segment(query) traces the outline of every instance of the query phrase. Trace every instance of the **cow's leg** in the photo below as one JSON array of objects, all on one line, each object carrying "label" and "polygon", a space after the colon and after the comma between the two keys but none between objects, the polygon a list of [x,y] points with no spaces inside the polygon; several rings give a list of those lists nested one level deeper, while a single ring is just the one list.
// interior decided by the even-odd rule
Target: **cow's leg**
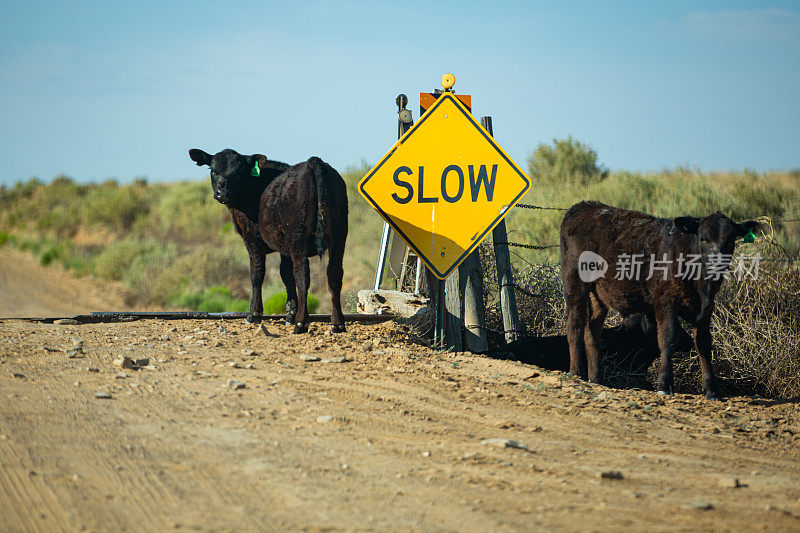
[{"label": "cow's leg", "polygon": [[296,316],[298,308],[298,299],[293,268],[292,259],[288,256],[281,255],[280,266],[280,275],[285,287],[287,295],[286,312],[286,317],[285,321],[286,325],[294,325],[296,321]]},{"label": "cow's leg", "polygon": [[245,320],[250,323],[259,323],[263,314],[262,287],[265,275],[265,251],[258,249],[248,249],[250,262],[251,296],[249,311]]},{"label": "cow's leg", "polygon": [[693,330],[695,347],[698,353],[701,365],[703,389],[708,399],[719,400],[723,399],[719,389],[717,380],[713,372],[712,359],[712,342],[709,323],[708,321],[703,321],[695,326]]},{"label": "cow's leg", "polygon": [[657,387],[657,393],[660,395],[670,395],[674,394],[674,377],[672,365],[672,358],[674,343],[675,332],[677,327],[676,319],[670,308],[664,309],[656,309],[657,333],[658,341],[661,355],[659,377]]},{"label": "cow's leg", "polygon": [[600,383],[600,357],[601,335],[603,325],[608,312],[607,308],[594,294],[590,294],[588,312],[589,310],[588,325],[584,331],[584,339],[587,362],[587,373],[589,382]]},{"label": "cow's leg", "polygon": [[331,317],[332,331],[336,333],[345,331],[344,317],[341,306],[341,293],[343,273],[343,267],[344,243],[338,244],[329,251],[329,258],[327,268],[327,279],[329,290],[331,295],[332,309]]},{"label": "cow's leg", "polygon": [[575,298],[567,299],[566,312],[566,321],[567,339],[569,344],[570,360],[570,372],[575,375],[580,377],[586,379],[584,352],[584,332],[587,320],[588,303],[587,299],[584,295],[582,298]]},{"label": "cow's leg", "polygon": [[308,324],[309,316],[307,306],[307,293],[310,283],[310,270],[308,258],[304,255],[292,256],[293,270],[297,293],[298,301],[298,310],[296,318],[297,321],[294,328],[293,334],[306,333],[308,330]]}]

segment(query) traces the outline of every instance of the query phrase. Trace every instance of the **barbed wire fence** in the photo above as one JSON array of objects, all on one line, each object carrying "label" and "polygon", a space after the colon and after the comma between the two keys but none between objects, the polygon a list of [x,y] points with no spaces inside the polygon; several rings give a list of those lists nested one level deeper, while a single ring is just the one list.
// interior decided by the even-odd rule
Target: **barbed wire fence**
[{"label": "barbed wire fence", "polygon": [[[560,279],[560,266],[558,262],[536,261],[524,255],[519,251],[544,251],[558,249],[560,244],[546,244],[517,242],[511,237],[515,233],[510,226],[506,241],[493,242],[490,236],[479,248],[478,251],[484,278],[485,325],[490,348],[502,347],[505,343],[500,302],[500,289],[498,282],[494,251],[494,246],[504,244],[509,247],[513,281],[511,285],[514,291],[520,323],[525,336],[539,336],[560,333],[563,328],[563,292]],[[564,208],[519,203],[515,207],[522,209],[544,211],[568,211]]]}]

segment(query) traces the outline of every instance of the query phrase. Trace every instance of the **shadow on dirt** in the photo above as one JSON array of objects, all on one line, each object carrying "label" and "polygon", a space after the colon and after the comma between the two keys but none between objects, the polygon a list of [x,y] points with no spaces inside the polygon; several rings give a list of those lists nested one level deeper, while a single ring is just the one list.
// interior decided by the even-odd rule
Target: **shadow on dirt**
[{"label": "shadow on dirt", "polygon": [[[603,374],[602,383],[615,388],[634,388],[654,389],[646,375],[649,367],[660,355],[654,316],[650,315],[633,315],[625,318],[622,324],[615,327],[603,329],[601,351]],[[565,335],[558,336],[530,337],[515,341],[503,347],[487,351],[483,354],[491,358],[517,361],[538,366],[548,370],[569,372],[569,345]],[[676,352],[689,352],[693,347],[692,337],[680,327],[678,327],[674,347]]]},{"label": "shadow on dirt", "polygon": [[762,406],[769,407],[773,407],[778,405],[795,404],[795,405],[800,404],[800,396],[796,396],[792,398],[773,398],[769,399],[765,398],[761,398],[755,399],[749,402],[752,405]]}]

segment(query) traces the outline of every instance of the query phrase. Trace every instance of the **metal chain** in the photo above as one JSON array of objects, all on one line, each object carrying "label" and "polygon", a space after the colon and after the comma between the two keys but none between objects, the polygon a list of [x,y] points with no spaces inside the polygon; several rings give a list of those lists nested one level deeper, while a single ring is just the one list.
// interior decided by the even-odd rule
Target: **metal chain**
[{"label": "metal chain", "polygon": [[500,245],[505,245],[524,248],[528,249],[539,250],[543,250],[561,246],[556,244],[554,245],[541,246],[518,243],[508,242],[495,242],[494,244],[495,246]]},{"label": "metal chain", "polygon": [[538,206],[530,204],[525,204],[519,203],[514,206],[526,209],[543,210],[548,210],[567,211],[567,208],[547,207]]}]

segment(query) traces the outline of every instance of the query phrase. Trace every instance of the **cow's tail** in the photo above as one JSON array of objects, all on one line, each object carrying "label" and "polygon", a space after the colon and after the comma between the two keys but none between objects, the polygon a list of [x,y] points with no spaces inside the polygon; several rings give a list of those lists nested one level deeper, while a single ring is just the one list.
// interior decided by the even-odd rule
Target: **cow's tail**
[{"label": "cow's tail", "polygon": [[325,242],[325,207],[327,203],[327,185],[324,173],[324,163],[319,157],[312,157],[309,161],[312,167],[316,184],[317,200],[317,221],[315,239],[317,254],[321,257],[326,249]]}]

